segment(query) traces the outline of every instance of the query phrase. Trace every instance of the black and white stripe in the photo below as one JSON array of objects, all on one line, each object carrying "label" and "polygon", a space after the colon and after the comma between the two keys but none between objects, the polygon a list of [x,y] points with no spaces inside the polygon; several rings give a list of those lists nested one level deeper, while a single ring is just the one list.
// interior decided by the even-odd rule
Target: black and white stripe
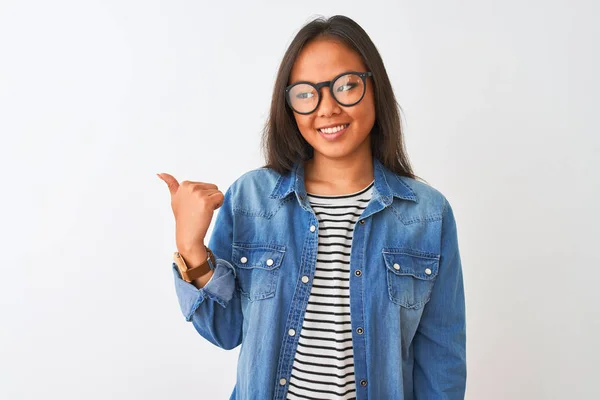
[{"label": "black and white stripe", "polygon": [[344,399],[355,399],[356,394],[350,313],[349,283],[350,279],[350,252],[354,225],[370,200],[373,186],[373,182],[365,188],[349,195],[327,196],[308,194],[309,201],[319,221],[318,254],[315,274],[289,382],[287,400],[303,399],[315,400]]}]

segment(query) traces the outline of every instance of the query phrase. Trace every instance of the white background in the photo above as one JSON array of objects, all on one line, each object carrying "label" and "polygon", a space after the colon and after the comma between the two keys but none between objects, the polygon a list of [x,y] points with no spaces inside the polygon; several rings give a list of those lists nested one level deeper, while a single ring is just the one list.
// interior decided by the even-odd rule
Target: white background
[{"label": "white background", "polygon": [[200,337],[180,312],[173,285],[171,258],[174,247],[174,226],[168,190],[155,174],[167,171],[178,178],[213,182],[224,190],[243,172],[261,166],[260,133],[268,111],[275,74],[283,53],[298,29],[314,15],[346,14],[362,25],[380,50],[402,108],[407,146],[416,173],[447,196],[457,217],[467,299],[468,351],[467,399],[600,399],[598,378],[600,325],[599,180],[600,124],[596,118],[600,104],[598,3],[591,1],[380,1],[224,2],[222,6],[195,1],[5,1],[0,1],[0,203],[0,399],[227,399],[234,385],[237,352],[218,349]]}]

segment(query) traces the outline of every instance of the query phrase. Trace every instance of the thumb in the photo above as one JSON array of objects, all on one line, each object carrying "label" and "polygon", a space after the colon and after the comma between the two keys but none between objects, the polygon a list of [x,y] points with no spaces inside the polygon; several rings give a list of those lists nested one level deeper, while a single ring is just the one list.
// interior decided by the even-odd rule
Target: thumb
[{"label": "thumb", "polygon": [[172,175],[165,173],[160,173],[162,174],[157,174],[158,177],[166,183],[169,189],[171,195],[174,195],[177,191],[179,187],[179,183],[178,182]]}]

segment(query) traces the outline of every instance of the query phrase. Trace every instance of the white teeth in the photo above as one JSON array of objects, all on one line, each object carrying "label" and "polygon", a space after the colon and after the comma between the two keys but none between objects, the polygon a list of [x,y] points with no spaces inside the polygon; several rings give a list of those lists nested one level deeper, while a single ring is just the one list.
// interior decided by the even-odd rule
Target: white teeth
[{"label": "white teeth", "polygon": [[348,124],[344,124],[346,125],[342,125],[331,128],[327,128],[319,129],[320,132],[327,134],[331,134],[336,133],[342,130],[348,126]]}]

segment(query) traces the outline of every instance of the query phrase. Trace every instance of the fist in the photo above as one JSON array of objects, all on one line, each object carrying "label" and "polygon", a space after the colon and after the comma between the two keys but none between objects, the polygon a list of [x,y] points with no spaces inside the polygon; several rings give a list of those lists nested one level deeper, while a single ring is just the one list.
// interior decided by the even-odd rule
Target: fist
[{"label": "fist", "polygon": [[195,255],[205,255],[204,240],[215,210],[223,204],[224,195],[214,184],[201,182],[185,181],[180,183],[172,176],[166,173],[162,173],[157,176],[167,184],[171,198],[171,205],[176,224],[176,243],[178,251],[191,257]]}]

